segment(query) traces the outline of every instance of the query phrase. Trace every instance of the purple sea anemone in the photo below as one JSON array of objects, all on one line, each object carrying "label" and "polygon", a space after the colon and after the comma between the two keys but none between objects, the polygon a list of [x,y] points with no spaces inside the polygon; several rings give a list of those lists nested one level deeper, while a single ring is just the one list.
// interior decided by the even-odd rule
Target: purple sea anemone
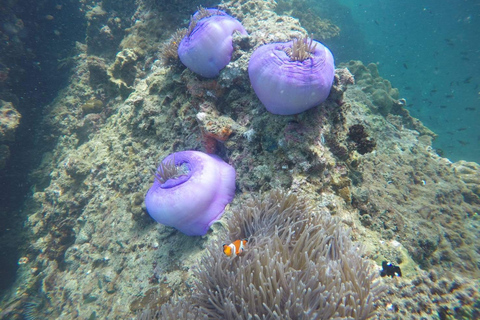
[{"label": "purple sea anemone", "polygon": [[335,70],[333,56],[329,49],[320,43],[306,37],[306,38],[285,43],[275,43],[264,45],[255,50],[250,59],[248,71],[251,84],[259,99],[271,113],[282,115],[290,115],[299,113],[318,105],[327,99],[333,82]]},{"label": "purple sea anemone", "polygon": [[178,55],[183,64],[192,71],[206,78],[212,78],[218,76],[219,72],[230,62],[233,50],[232,39],[233,32],[237,31],[244,35],[249,35],[240,22],[222,11],[215,9],[205,9],[201,8],[192,18],[187,33],[180,43],[178,49]]},{"label": "purple sea anemone", "polygon": [[146,208],[150,216],[158,222],[175,228],[187,235],[192,236],[205,235],[212,224],[221,217],[227,204],[231,202],[235,193],[235,169],[217,156],[197,151],[183,151],[171,154],[162,161],[155,174],[155,180],[148,192],[145,199]]}]

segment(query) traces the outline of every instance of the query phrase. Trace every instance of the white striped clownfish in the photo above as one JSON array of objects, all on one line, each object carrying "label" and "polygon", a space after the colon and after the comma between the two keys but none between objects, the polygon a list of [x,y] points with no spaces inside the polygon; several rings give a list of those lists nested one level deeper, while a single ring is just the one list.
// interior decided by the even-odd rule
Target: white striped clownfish
[{"label": "white striped clownfish", "polygon": [[241,240],[237,240],[228,245],[226,244],[223,245],[223,251],[226,255],[230,257],[234,257],[243,253],[246,248],[247,243],[247,239],[243,239]]}]

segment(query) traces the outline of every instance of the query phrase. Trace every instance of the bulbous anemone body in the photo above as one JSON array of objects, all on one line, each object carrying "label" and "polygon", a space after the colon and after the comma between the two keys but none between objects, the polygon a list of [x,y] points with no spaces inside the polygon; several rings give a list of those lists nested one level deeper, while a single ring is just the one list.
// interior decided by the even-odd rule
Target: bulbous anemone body
[{"label": "bulbous anemone body", "polygon": [[329,49],[319,42],[313,41],[316,45],[309,58],[302,61],[293,61],[285,51],[292,47],[293,41],[285,43],[275,43],[264,45],[255,50],[250,59],[248,71],[251,84],[260,101],[264,104],[267,110],[274,114],[289,115],[300,113],[321,103],[327,99],[334,80],[335,69],[333,56]]},{"label": "bulbous anemone body", "polygon": [[199,20],[193,30],[183,38],[178,47],[178,55],[182,63],[190,70],[206,78],[212,78],[218,76],[219,72],[230,62],[233,50],[232,40],[232,36],[236,30],[243,35],[249,35],[240,22],[222,11],[212,9],[208,9],[208,11],[216,14],[212,16],[203,18]]},{"label": "bulbous anemone body", "polygon": [[211,224],[220,218],[224,211],[226,205],[232,201],[235,193],[235,172],[234,168],[215,155],[210,155],[197,151],[181,151],[168,156],[161,162],[165,164],[174,161],[177,167],[184,166],[184,174],[169,179],[163,183],[156,179],[146,195],[145,202],[149,215],[159,223],[176,228],[183,233],[190,236],[200,236],[206,234]]}]

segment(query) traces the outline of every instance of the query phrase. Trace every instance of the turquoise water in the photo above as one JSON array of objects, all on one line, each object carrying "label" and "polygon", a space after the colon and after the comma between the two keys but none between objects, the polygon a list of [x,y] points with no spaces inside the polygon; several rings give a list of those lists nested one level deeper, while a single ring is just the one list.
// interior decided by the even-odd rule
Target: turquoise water
[{"label": "turquoise water", "polygon": [[480,1],[385,1],[377,0],[367,1],[339,0],[341,6],[325,9],[328,3],[322,3],[315,9],[342,29],[340,36],[330,40],[338,61],[361,60],[365,63],[373,62],[378,64],[380,75],[391,81],[393,86],[399,88],[401,97],[406,98],[410,112],[438,135],[434,145],[446,157],[453,161],[463,160],[480,162],[480,132],[479,128],[480,114],[480,48],[478,32],[480,28]]}]

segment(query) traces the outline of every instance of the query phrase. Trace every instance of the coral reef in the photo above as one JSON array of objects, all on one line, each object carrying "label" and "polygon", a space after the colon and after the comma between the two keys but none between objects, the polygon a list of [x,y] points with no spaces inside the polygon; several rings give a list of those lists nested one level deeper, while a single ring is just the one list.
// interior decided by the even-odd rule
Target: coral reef
[{"label": "coral reef", "polygon": [[[202,140],[204,148],[207,153],[214,153],[219,151],[223,148],[229,148],[230,146],[235,144],[238,139],[238,134],[242,134],[247,130],[242,126],[240,125],[231,118],[229,117],[219,115],[218,110],[216,110],[214,106],[208,103],[204,103],[199,107],[202,111],[196,114],[196,118],[201,129],[202,133]],[[229,138],[233,138],[229,142]]]},{"label": "coral reef", "polygon": [[20,123],[21,115],[15,108],[11,102],[0,100],[0,170],[4,168],[6,162],[9,158],[10,154],[8,143],[15,141],[15,132],[17,128]]},{"label": "coral reef", "polygon": [[480,204],[480,165],[476,163],[472,162],[467,162],[462,160],[453,164],[455,175],[459,178],[465,183],[467,188],[471,190],[476,197],[469,192],[464,192],[463,194],[467,202],[473,203]]},{"label": "coral reef", "polygon": [[98,113],[102,110],[104,105],[102,101],[98,99],[94,98],[93,99],[89,99],[86,103],[81,106],[81,108],[84,114]]},{"label": "coral reef", "polygon": [[365,66],[359,61],[352,61],[346,66],[355,77],[356,84],[362,87],[363,90],[371,95],[374,108],[374,110],[379,112],[385,116],[390,113],[399,97],[398,89],[392,88],[391,83],[387,80],[380,78],[376,64],[371,63],[367,66]]},{"label": "coral reef", "polygon": [[355,143],[355,147],[358,152],[362,155],[373,151],[376,145],[375,141],[373,139],[369,138],[367,133],[365,132],[365,128],[359,124],[355,125],[351,126],[350,125],[348,135],[349,139]]},{"label": "coral reef", "polygon": [[138,55],[132,50],[128,49],[124,49],[116,55],[115,62],[109,67],[107,71],[111,81],[117,86],[122,96],[127,97],[131,93],[134,80],[137,72],[135,64],[138,59]]},{"label": "coral reef", "polygon": [[19,112],[15,108],[11,102],[7,102],[0,99],[0,142],[13,141],[15,136],[15,132],[17,128],[20,123],[21,116]]},{"label": "coral reef", "polygon": [[106,57],[110,57],[115,54],[117,48],[124,35],[125,30],[124,29],[129,26],[129,20],[123,20],[117,16],[115,11],[106,11],[101,2],[89,10],[86,11],[86,18],[88,22],[88,25],[86,29],[86,41],[88,54]]},{"label": "coral reef", "polygon": [[[222,3],[251,32],[248,39],[235,35],[232,59],[216,79],[203,79],[187,70],[163,64],[159,46],[171,36],[179,21],[187,21],[192,3],[181,2],[178,13],[171,10],[175,2],[148,1],[153,14],[140,5],[129,20],[122,18],[128,14],[109,11],[110,6],[116,10],[128,4],[106,2],[102,13],[84,3],[84,11],[95,19],[88,28],[86,45],[78,44],[69,83],[44,111],[38,149],[51,146],[37,169],[30,174],[32,192],[21,212],[29,217],[20,230],[28,233],[14,286],[0,300],[3,318],[18,320],[27,315],[44,319],[126,319],[149,307],[182,318],[225,310],[233,315],[245,312],[229,304],[215,306],[199,297],[197,307],[188,302],[200,291],[192,292],[198,283],[205,283],[204,291],[219,279],[224,279],[220,290],[212,289],[212,302],[239,299],[238,289],[254,294],[263,285],[297,297],[301,288],[319,289],[317,280],[313,284],[310,278],[337,279],[348,286],[357,280],[373,294],[377,287],[371,286],[375,271],[369,265],[387,260],[401,267],[402,277],[379,279],[387,287],[386,294],[375,302],[375,319],[435,319],[447,317],[478,317],[479,235],[477,165],[462,163],[453,164],[435,153],[430,144],[436,135],[406,112],[400,93],[378,74],[374,65],[367,66],[355,61],[337,68],[330,94],[320,108],[313,108],[294,116],[275,116],[265,110],[250,86],[247,69],[252,52],[265,43],[289,41],[307,34],[297,19],[276,13],[274,0],[234,0]],[[235,198],[205,236],[193,238],[154,222],[148,215],[143,200],[153,180],[149,170],[169,154],[184,150],[205,150],[205,136],[216,143],[210,150],[237,170]],[[252,306],[252,312],[271,317],[288,307],[277,302],[272,292],[259,293],[258,297],[243,296],[245,301],[237,300],[240,306]],[[241,239],[244,235],[250,237],[246,253],[227,261],[220,244]],[[278,198],[279,207],[268,206],[269,201],[249,200],[273,189],[287,189],[300,196],[293,207],[292,195]],[[317,299],[307,299],[311,291],[290,305],[308,314],[302,303],[318,310]],[[374,297],[361,296],[358,318],[369,315]],[[103,25],[123,28],[101,47]],[[81,107],[94,98],[104,103],[99,113],[86,113]],[[274,270],[276,279],[299,285],[291,287],[266,279],[255,278],[255,274],[273,277]],[[300,285],[284,269],[293,266],[292,273],[307,277]],[[112,80],[124,81],[128,89],[122,95]],[[334,251],[318,245],[326,235]],[[282,209],[286,217],[259,214]],[[383,91],[384,101],[373,97],[375,90]],[[253,300],[261,298],[268,302],[267,309]],[[180,298],[177,304],[166,303],[176,294]],[[208,267],[212,275],[193,273]],[[329,275],[322,267],[332,263]],[[358,296],[359,288],[353,287],[351,295]],[[356,270],[371,270],[362,274],[351,274]],[[334,293],[326,301],[339,301]],[[365,246],[362,256],[355,250]],[[374,149],[365,142],[376,141]],[[309,254],[296,255],[302,249]],[[290,233],[297,226],[300,233]]]}]

